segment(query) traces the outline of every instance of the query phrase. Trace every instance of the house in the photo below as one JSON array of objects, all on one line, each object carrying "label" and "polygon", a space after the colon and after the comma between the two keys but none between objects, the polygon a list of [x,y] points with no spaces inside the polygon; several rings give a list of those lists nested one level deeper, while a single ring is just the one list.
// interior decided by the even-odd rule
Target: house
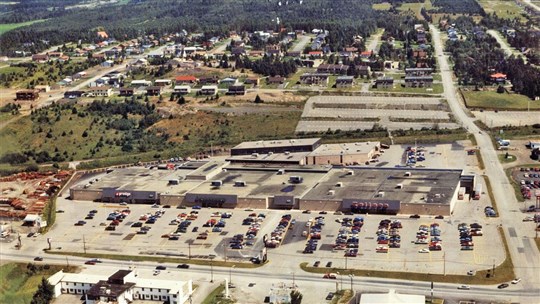
[{"label": "house", "polygon": [[219,82],[219,78],[216,76],[212,76],[208,77],[202,77],[199,79],[199,83],[203,85],[210,84],[217,84]]},{"label": "house", "polygon": [[267,84],[283,84],[285,81],[285,77],[283,77],[278,75],[276,76],[271,76],[267,78]]},{"label": "house", "polygon": [[100,65],[103,67],[112,67],[114,65],[114,61],[110,60],[107,60],[103,62]]},{"label": "house", "polygon": [[357,65],[356,68],[358,75],[362,77],[366,77],[370,75],[371,73],[371,67],[367,65]]},{"label": "house", "polygon": [[259,86],[260,82],[260,79],[257,77],[248,77],[250,78],[246,78],[244,82],[247,85]]},{"label": "house", "polygon": [[51,58],[59,58],[64,55],[63,54],[62,52],[61,52],[49,52],[47,53],[50,59]]},{"label": "house", "polygon": [[216,95],[218,91],[218,87],[214,85],[205,85],[207,86],[202,86],[202,87],[199,91],[201,95]]},{"label": "house", "polygon": [[313,57],[316,58],[321,58],[323,56],[323,52],[321,51],[310,51],[309,50],[308,55]]},{"label": "house", "polygon": [[279,48],[269,48],[271,49],[267,49],[266,54],[268,56],[281,57],[283,54]]},{"label": "house", "polygon": [[98,87],[94,87],[90,88],[86,91],[86,95],[89,97],[110,97],[112,93],[112,89],[108,86],[102,86]]},{"label": "house", "polygon": [[153,83],[151,81],[143,80],[133,80],[130,84],[130,86],[134,87],[145,86],[149,86]]},{"label": "house", "polygon": [[154,85],[156,86],[160,86],[162,87],[171,85],[172,81],[169,79],[158,79],[154,81]]},{"label": "house", "polygon": [[244,47],[233,47],[231,50],[231,54],[234,55],[246,55],[246,51]]},{"label": "house", "polygon": [[399,69],[399,61],[384,61],[383,63],[384,69]]},{"label": "house", "polygon": [[238,81],[237,78],[236,78],[229,77],[225,78],[221,80],[220,79],[220,84],[231,86],[229,85],[235,85],[237,82]]},{"label": "house", "polygon": [[352,87],[354,83],[354,77],[352,76],[338,76],[336,79],[336,88],[343,88]]},{"label": "house", "polygon": [[390,77],[381,77],[375,80],[375,86],[377,89],[382,88],[393,88],[394,83],[394,79]]},{"label": "house", "polygon": [[128,97],[133,96],[134,94],[134,88],[121,87],[120,89],[119,87],[119,96]]},{"label": "house", "polygon": [[505,83],[507,79],[507,75],[502,73],[495,73],[490,75],[490,81],[494,83],[503,84]]},{"label": "house", "polygon": [[161,91],[162,87],[160,86],[150,86],[146,88],[146,94],[149,96],[157,96],[161,94]]},{"label": "house", "polygon": [[39,91],[37,90],[20,90],[16,92],[16,100],[34,100],[38,98],[39,98]]},{"label": "house", "polygon": [[71,99],[78,98],[82,97],[85,93],[84,91],[80,91],[76,90],[78,91],[68,91],[64,92],[64,98]]},{"label": "house", "polygon": [[92,56],[92,58],[97,59],[101,59],[105,60],[106,57],[104,53],[93,53]]},{"label": "house", "polygon": [[105,39],[109,38],[108,34],[104,31],[98,31],[97,34],[98,37],[104,39]]},{"label": "house", "polygon": [[173,280],[167,279],[162,279],[156,280],[147,274],[132,270],[116,270],[109,268],[105,271],[106,275],[100,275],[85,273],[65,273],[61,270],[48,278],[48,282],[53,286],[53,297],[56,298],[55,302],[62,302],[62,295],[67,294],[74,295],[82,299],[83,303],[88,304],[106,303],[125,304],[141,301],[147,302],[152,300],[156,303],[183,304],[188,303],[193,290],[192,281],[188,280],[185,281],[177,279]]},{"label": "house", "polygon": [[189,94],[191,91],[191,87],[188,85],[177,85],[179,86],[175,86],[173,91],[175,94],[184,95]]},{"label": "house", "polygon": [[428,87],[432,87],[433,81],[433,77],[431,76],[406,76],[405,79],[405,86],[408,87],[417,88]]},{"label": "house", "polygon": [[302,53],[299,51],[290,51],[286,53],[286,56],[295,57],[295,58],[300,57]]},{"label": "house", "polygon": [[327,74],[320,73],[314,74],[310,73],[306,73],[300,76],[300,82],[301,84],[312,85],[328,85],[329,77],[331,75]]},{"label": "house", "polygon": [[261,50],[253,50],[249,52],[249,56],[254,57],[260,57],[264,56],[265,52]]},{"label": "house", "polygon": [[427,52],[425,50],[419,49],[415,49],[417,50],[413,50],[413,52],[412,56],[417,59],[426,59],[427,57]]},{"label": "house", "polygon": [[364,51],[360,53],[360,57],[364,59],[366,59],[370,57],[374,54],[373,51]]},{"label": "house", "polygon": [[428,76],[432,74],[433,70],[432,68],[405,68],[405,72],[406,76]]},{"label": "house", "polygon": [[348,65],[338,64],[322,64],[317,67],[317,73],[326,73],[334,75],[342,75],[347,74],[349,67]]},{"label": "house", "polygon": [[419,28],[416,32],[416,40],[418,44],[422,44],[427,43],[427,39],[425,31],[424,31],[422,27],[421,31]]},{"label": "house", "polygon": [[36,85],[35,88],[39,92],[45,92],[45,93],[50,91],[51,87],[48,85]]},{"label": "house", "polygon": [[156,59],[159,58],[163,58],[164,56],[163,51],[158,49],[159,50],[154,50],[150,52],[147,54],[147,58],[152,58]]},{"label": "house", "polygon": [[198,80],[197,79],[195,76],[191,75],[180,75],[175,78],[175,84],[179,85],[182,84],[196,84]]},{"label": "house", "polygon": [[66,55],[61,55],[63,56],[60,56],[57,60],[62,63],[67,62],[70,58],[70,57]]},{"label": "house", "polygon": [[44,63],[48,61],[49,60],[49,56],[45,54],[36,54],[32,55],[32,61],[34,61],[40,63]]},{"label": "house", "polygon": [[243,85],[230,85],[226,94],[229,95],[245,95],[245,86]]}]

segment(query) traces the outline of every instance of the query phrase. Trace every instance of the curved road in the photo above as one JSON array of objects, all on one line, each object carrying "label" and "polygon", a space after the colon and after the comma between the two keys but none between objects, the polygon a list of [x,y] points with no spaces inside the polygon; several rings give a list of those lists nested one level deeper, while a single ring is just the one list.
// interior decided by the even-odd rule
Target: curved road
[{"label": "curved road", "polygon": [[452,72],[449,67],[447,58],[444,54],[442,42],[439,30],[430,25],[436,54],[441,72],[444,89],[444,94],[456,119],[475,136],[482,157],[486,168],[484,174],[488,176],[491,182],[493,193],[499,213],[499,217],[493,221],[502,225],[506,237],[517,276],[523,278],[524,288],[532,288],[540,286],[540,254],[529,229],[522,225],[522,219],[525,215],[519,210],[524,208],[524,204],[516,201],[514,190],[507,177],[499,160],[494,146],[489,135],[484,133],[474,124],[475,118],[470,116],[465,112],[464,105],[459,101],[452,78]]}]

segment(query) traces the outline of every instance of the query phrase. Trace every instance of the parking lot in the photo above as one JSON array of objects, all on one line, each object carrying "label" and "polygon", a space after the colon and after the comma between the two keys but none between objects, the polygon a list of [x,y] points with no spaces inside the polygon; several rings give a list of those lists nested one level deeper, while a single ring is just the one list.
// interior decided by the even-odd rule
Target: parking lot
[{"label": "parking lot", "polygon": [[[535,199],[535,193],[540,190],[540,165],[535,167],[517,167],[512,170],[512,177],[515,182],[519,185],[521,190],[521,194],[524,200],[532,205]],[[530,206],[528,204],[527,208]]]},{"label": "parking lot", "polygon": [[[416,272],[449,273],[462,274],[472,269],[485,269],[504,261],[504,252],[493,219],[486,218],[483,213],[484,206],[489,205],[489,200],[485,194],[480,200],[459,201],[452,218],[437,219],[425,216],[415,219],[406,216],[362,215],[365,222],[356,236],[358,244],[358,256],[345,256],[346,250],[333,250],[344,218],[355,218],[351,215],[319,214],[315,213],[307,214],[297,210],[271,210],[193,209],[159,208],[148,205],[121,205],[67,200],[63,198],[58,199],[58,206],[63,212],[57,214],[57,228],[52,230],[48,236],[52,239],[51,247],[55,250],[135,255],[152,255],[186,257],[205,259],[213,257],[217,260],[234,260],[247,262],[251,257],[259,255],[264,245],[262,240],[264,235],[270,236],[284,214],[291,214],[292,227],[287,233],[280,247],[268,249],[268,257],[276,268],[287,268],[307,261],[311,266],[316,261],[321,261],[320,267],[325,267],[328,262],[332,262],[332,268],[358,268],[378,270],[403,270]],[[403,228],[399,229],[400,248],[390,248],[386,253],[377,252],[379,223],[383,219],[400,220]],[[429,248],[427,244],[414,244],[420,224],[429,226],[436,222],[441,229],[442,250],[422,253],[418,250]],[[478,223],[483,226],[483,236],[474,236],[474,250],[461,250],[458,227],[462,223]],[[260,227],[255,239],[244,238],[241,249],[232,249],[230,244],[234,235],[241,234],[245,235],[251,225],[243,225],[243,220],[251,216]],[[304,253],[310,229],[306,223],[314,224],[316,217],[324,217],[324,224],[320,232],[320,240],[314,242],[314,253]],[[183,213],[193,216],[197,211],[197,218],[192,220],[185,233],[179,233],[177,241],[169,239],[177,229],[177,223],[170,224]],[[107,220],[110,212],[131,210],[112,232],[105,230],[113,220]],[[218,221],[222,218],[217,214],[232,213],[230,218],[222,219],[227,223],[221,232],[212,232],[212,227],[202,227],[211,219]],[[141,227],[130,227],[139,221],[142,225],[151,227],[146,234],[137,234]],[[153,224],[147,223],[149,215],[160,211],[164,212]],[[91,210],[97,210],[93,219],[84,219]],[[209,231],[206,239],[198,239],[199,234]],[[79,221],[86,221],[81,227],[73,225]],[[142,215],[146,215],[146,220],[140,220]],[[193,233],[194,226],[199,230]],[[247,245],[248,240],[254,244]]]}]

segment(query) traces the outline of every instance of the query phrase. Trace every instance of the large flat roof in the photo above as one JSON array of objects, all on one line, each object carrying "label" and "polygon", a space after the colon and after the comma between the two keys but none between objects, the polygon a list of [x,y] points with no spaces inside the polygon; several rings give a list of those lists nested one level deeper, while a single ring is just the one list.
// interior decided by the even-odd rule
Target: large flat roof
[{"label": "large flat roof", "polygon": [[268,148],[284,147],[295,146],[300,146],[313,145],[320,141],[320,138],[304,138],[300,139],[288,139],[280,140],[258,141],[250,141],[241,143],[231,149],[245,149]]},{"label": "large flat roof", "polygon": [[263,163],[270,162],[295,163],[299,163],[311,152],[292,152],[287,154],[283,153],[276,153],[260,154],[256,156],[250,155],[235,155],[231,156],[226,159],[227,161],[238,162]]},{"label": "large flat roof", "polygon": [[309,156],[315,156],[338,155],[345,155],[366,154],[371,152],[374,148],[379,146],[381,142],[357,142],[355,143],[327,144],[323,144],[309,154]]},{"label": "large flat roof", "polygon": [[[462,170],[457,170],[381,168],[344,168],[342,169],[333,169],[308,192],[302,198],[308,200],[336,200],[361,198],[365,199],[380,198],[391,200],[399,200],[403,203],[419,203],[450,204],[452,198],[459,183]],[[405,172],[410,172],[412,176],[405,176]],[[329,190],[333,190],[334,194],[329,196]],[[402,188],[398,188],[398,184],[402,184]],[[381,197],[381,192],[385,194]]]}]

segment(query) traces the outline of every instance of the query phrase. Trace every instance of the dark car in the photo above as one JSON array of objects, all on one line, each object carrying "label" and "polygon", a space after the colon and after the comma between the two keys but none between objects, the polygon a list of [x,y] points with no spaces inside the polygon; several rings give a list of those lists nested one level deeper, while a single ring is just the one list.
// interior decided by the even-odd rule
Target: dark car
[{"label": "dark car", "polygon": [[190,266],[187,264],[181,264],[177,266],[177,268],[188,269]]},{"label": "dark car", "polygon": [[89,260],[91,261],[86,261],[85,264],[88,265],[95,265],[96,263],[97,262],[93,261]]},{"label": "dark car", "polygon": [[35,233],[31,232],[27,234],[27,237],[31,237],[34,236]]},{"label": "dark car", "polygon": [[136,228],[142,227],[143,223],[141,222],[135,222],[137,223],[133,223],[131,226],[131,227]]},{"label": "dark car", "polygon": [[197,209],[202,209],[202,207],[197,205],[195,206],[193,206],[192,209],[196,209],[199,210]]},{"label": "dark car", "polygon": [[334,293],[333,292],[329,292],[325,299],[328,300],[332,300],[334,296]]},{"label": "dark car", "polygon": [[43,258],[38,256],[39,257],[35,257],[34,260],[35,261],[43,261]]},{"label": "dark car", "polygon": [[320,261],[316,261],[313,266],[314,267],[319,267],[320,263]]},{"label": "dark car", "polygon": [[327,211],[320,211],[319,214],[327,214]]},{"label": "dark car", "polygon": [[99,212],[96,210],[92,210],[88,213],[95,214]]},{"label": "dark car", "polygon": [[90,220],[94,218],[93,215],[90,214],[85,217],[86,220]]},{"label": "dark car", "polygon": [[326,267],[331,267],[332,266],[332,262],[330,260],[326,265]]},{"label": "dark car", "polygon": [[498,288],[499,289],[503,289],[508,287],[510,285],[506,283],[505,283],[498,285],[497,289]]},{"label": "dark car", "polygon": [[444,216],[443,215],[439,215],[434,218],[436,219],[444,219]]},{"label": "dark car", "polygon": [[62,210],[58,210],[55,212],[59,213],[63,213],[66,211]]},{"label": "dark car", "polygon": [[166,270],[166,267],[162,265],[160,265],[156,267],[156,270]]},{"label": "dark car", "polygon": [[81,221],[76,222],[74,225],[77,226],[82,226],[86,224],[86,222],[81,220]]},{"label": "dark car", "polygon": [[420,215],[416,214],[412,215],[408,218],[413,218],[417,219],[420,218]]},{"label": "dark car", "polygon": [[198,232],[198,227],[197,226],[193,228],[192,231],[193,232]]}]

